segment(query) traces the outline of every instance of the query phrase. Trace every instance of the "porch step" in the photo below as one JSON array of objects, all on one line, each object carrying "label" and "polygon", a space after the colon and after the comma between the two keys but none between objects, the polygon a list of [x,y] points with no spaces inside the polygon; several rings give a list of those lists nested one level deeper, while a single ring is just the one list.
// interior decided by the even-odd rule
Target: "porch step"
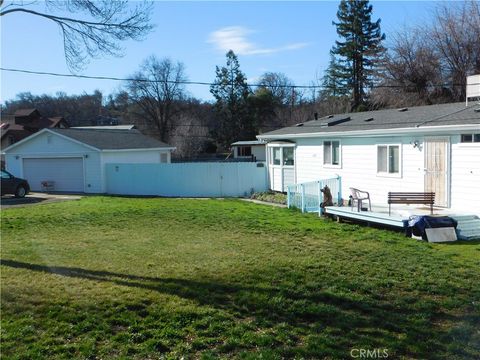
[{"label": "porch step", "polygon": [[457,228],[457,236],[459,240],[471,240],[480,239],[480,220],[477,216],[471,215],[473,216],[450,216],[458,222]]}]

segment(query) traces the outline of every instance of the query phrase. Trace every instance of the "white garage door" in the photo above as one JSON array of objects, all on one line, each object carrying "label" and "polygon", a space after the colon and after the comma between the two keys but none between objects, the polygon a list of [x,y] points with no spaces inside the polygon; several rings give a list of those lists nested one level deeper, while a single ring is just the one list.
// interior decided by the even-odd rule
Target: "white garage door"
[{"label": "white garage door", "polygon": [[42,181],[54,181],[54,191],[79,192],[84,192],[84,183],[83,160],[80,156],[79,158],[45,158],[23,159],[23,177],[28,181],[32,191],[42,191]]}]

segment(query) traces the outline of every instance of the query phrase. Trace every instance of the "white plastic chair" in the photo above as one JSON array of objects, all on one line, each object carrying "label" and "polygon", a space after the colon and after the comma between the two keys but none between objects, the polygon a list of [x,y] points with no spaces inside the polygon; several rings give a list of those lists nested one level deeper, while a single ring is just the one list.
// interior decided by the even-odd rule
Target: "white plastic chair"
[{"label": "white plastic chair", "polygon": [[369,209],[371,212],[371,202],[369,192],[359,190],[359,189],[354,188],[350,188],[351,194],[351,208],[353,212],[354,203],[357,202],[357,210],[359,213],[362,209],[363,200],[368,200],[369,204]]}]

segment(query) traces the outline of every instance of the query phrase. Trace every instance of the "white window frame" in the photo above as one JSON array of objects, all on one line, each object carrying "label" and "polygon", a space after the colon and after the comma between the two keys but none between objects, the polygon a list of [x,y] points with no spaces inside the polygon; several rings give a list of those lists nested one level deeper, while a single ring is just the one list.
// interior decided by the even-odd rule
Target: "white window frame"
[{"label": "white window frame", "polygon": [[[281,144],[275,145],[277,144],[269,146],[268,147],[268,162],[269,166],[275,167],[294,168],[296,163],[296,145],[294,144]],[[293,148],[293,164],[291,165],[284,165],[284,161],[283,152],[284,148]],[[280,149],[280,164],[274,164],[273,160],[274,160],[273,152],[274,150],[272,149]]]},{"label": "white window frame", "polygon": [[[464,132],[459,135],[458,145],[461,147],[480,147],[480,142],[475,142],[473,141],[475,133],[476,135],[480,134],[480,132]],[[472,142],[462,142],[462,135],[472,135]]]},{"label": "white window frame", "polygon": [[[375,157],[376,165],[376,173],[377,177],[401,178],[402,176],[403,166],[402,155],[403,153],[402,148],[402,144],[400,143],[388,143],[384,144],[377,144],[376,147],[376,159]],[[398,173],[390,173],[389,170],[389,158],[388,160],[389,152],[389,148],[391,147],[395,147],[395,146],[399,148],[398,171],[399,169]],[[379,147],[387,147],[387,172],[379,171],[378,166]]]},{"label": "white window frame", "polygon": [[[328,140],[323,140],[322,143],[322,163],[324,168],[332,168],[337,169],[342,168],[342,143],[340,139],[332,139]],[[325,163],[325,144],[326,142],[330,142],[330,146],[332,152],[333,149],[332,143],[334,142],[338,142],[339,144],[339,163],[337,164],[332,164],[333,155],[333,151],[332,153],[331,151],[331,156],[330,163]]]}]

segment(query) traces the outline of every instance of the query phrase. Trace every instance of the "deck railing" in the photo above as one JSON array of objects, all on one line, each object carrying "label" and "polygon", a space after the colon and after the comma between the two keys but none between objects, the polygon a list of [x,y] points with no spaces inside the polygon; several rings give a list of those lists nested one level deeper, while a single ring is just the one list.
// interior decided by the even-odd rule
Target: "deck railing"
[{"label": "deck railing", "polygon": [[287,187],[287,204],[289,208],[297,208],[304,212],[318,212],[320,216],[324,212],[320,205],[323,201],[324,196],[321,190],[326,186],[328,186],[331,192],[334,204],[338,205],[342,202],[341,195],[341,176],[336,176],[338,177],[322,179],[315,181],[294,184]]}]

